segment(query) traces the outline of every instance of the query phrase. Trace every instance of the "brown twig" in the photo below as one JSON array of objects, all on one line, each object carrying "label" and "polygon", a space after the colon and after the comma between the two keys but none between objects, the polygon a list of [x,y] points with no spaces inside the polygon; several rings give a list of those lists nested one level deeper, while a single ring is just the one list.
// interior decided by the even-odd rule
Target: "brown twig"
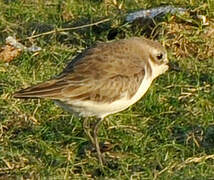
[{"label": "brown twig", "polygon": [[34,35],[26,38],[24,39],[31,39],[36,38],[47,35],[59,32],[68,31],[73,30],[80,29],[93,26],[96,25],[106,22],[110,21],[110,19],[108,18],[106,19],[105,19],[92,23],[79,26],[67,28],[57,28],[51,31],[46,32],[39,34]]}]

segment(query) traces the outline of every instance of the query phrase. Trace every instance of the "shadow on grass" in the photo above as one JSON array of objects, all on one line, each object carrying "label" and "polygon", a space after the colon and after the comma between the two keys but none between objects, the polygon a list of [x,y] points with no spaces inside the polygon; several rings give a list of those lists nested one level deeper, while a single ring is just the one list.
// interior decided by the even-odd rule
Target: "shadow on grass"
[{"label": "shadow on grass", "polygon": [[205,128],[203,128],[199,126],[180,127],[175,128],[172,134],[173,134],[172,136],[176,143],[184,145],[192,146],[193,145],[199,148],[200,147],[204,148],[207,152],[212,151],[213,153],[214,147],[214,125],[212,125]]}]

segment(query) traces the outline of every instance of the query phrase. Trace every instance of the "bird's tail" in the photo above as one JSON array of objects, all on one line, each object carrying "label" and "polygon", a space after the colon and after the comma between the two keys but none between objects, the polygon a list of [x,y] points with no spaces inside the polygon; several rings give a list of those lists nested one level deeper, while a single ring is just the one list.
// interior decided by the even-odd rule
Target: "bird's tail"
[{"label": "bird's tail", "polygon": [[56,83],[56,80],[52,80],[30,87],[26,88],[14,93],[13,97],[18,98],[43,98],[56,99],[61,94],[62,86],[63,82],[59,83],[61,82]]}]

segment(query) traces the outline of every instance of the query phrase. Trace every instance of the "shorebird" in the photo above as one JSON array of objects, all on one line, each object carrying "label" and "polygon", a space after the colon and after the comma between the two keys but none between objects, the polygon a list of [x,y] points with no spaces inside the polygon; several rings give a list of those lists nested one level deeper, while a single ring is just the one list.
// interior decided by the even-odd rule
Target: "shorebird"
[{"label": "shorebird", "polygon": [[[58,105],[71,112],[77,113],[81,116],[86,117],[83,123],[83,127],[96,149],[100,164],[103,165],[103,159],[101,154],[97,135],[99,127],[102,122],[108,115],[122,111],[137,102],[146,93],[154,79],[168,70],[168,62],[166,50],[164,48],[159,42],[154,41],[140,37],[133,37],[125,40],[116,40],[111,42],[101,43],[87,49],[71,61],[63,71],[63,72],[53,79],[47,81],[19,91],[14,94],[14,97],[19,98],[46,98],[54,100]],[[95,116],[98,120],[93,129],[93,134],[87,124],[89,116]]]}]

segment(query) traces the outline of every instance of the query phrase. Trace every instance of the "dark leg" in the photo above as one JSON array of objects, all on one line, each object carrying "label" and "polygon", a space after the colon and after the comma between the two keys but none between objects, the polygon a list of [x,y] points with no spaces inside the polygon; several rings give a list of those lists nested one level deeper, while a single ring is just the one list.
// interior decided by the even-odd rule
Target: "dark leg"
[{"label": "dark leg", "polygon": [[83,124],[83,128],[86,134],[89,138],[92,144],[95,145],[94,140],[94,139],[91,134],[90,120],[91,119],[87,117],[85,118],[84,119]]},{"label": "dark leg", "polygon": [[83,122],[83,127],[85,132],[90,139],[92,144],[95,146],[97,153],[100,165],[103,166],[103,160],[102,155],[100,149],[98,138],[97,134],[99,129],[100,124],[103,122],[104,118],[102,118],[98,119],[98,120],[93,129],[93,137],[91,134],[90,120],[90,118],[85,118]]},{"label": "dark leg", "polygon": [[101,153],[98,139],[97,135],[99,128],[100,124],[103,122],[104,118],[100,118],[96,124],[93,130],[93,137],[94,143],[97,153],[100,165],[103,166],[103,158]]}]

